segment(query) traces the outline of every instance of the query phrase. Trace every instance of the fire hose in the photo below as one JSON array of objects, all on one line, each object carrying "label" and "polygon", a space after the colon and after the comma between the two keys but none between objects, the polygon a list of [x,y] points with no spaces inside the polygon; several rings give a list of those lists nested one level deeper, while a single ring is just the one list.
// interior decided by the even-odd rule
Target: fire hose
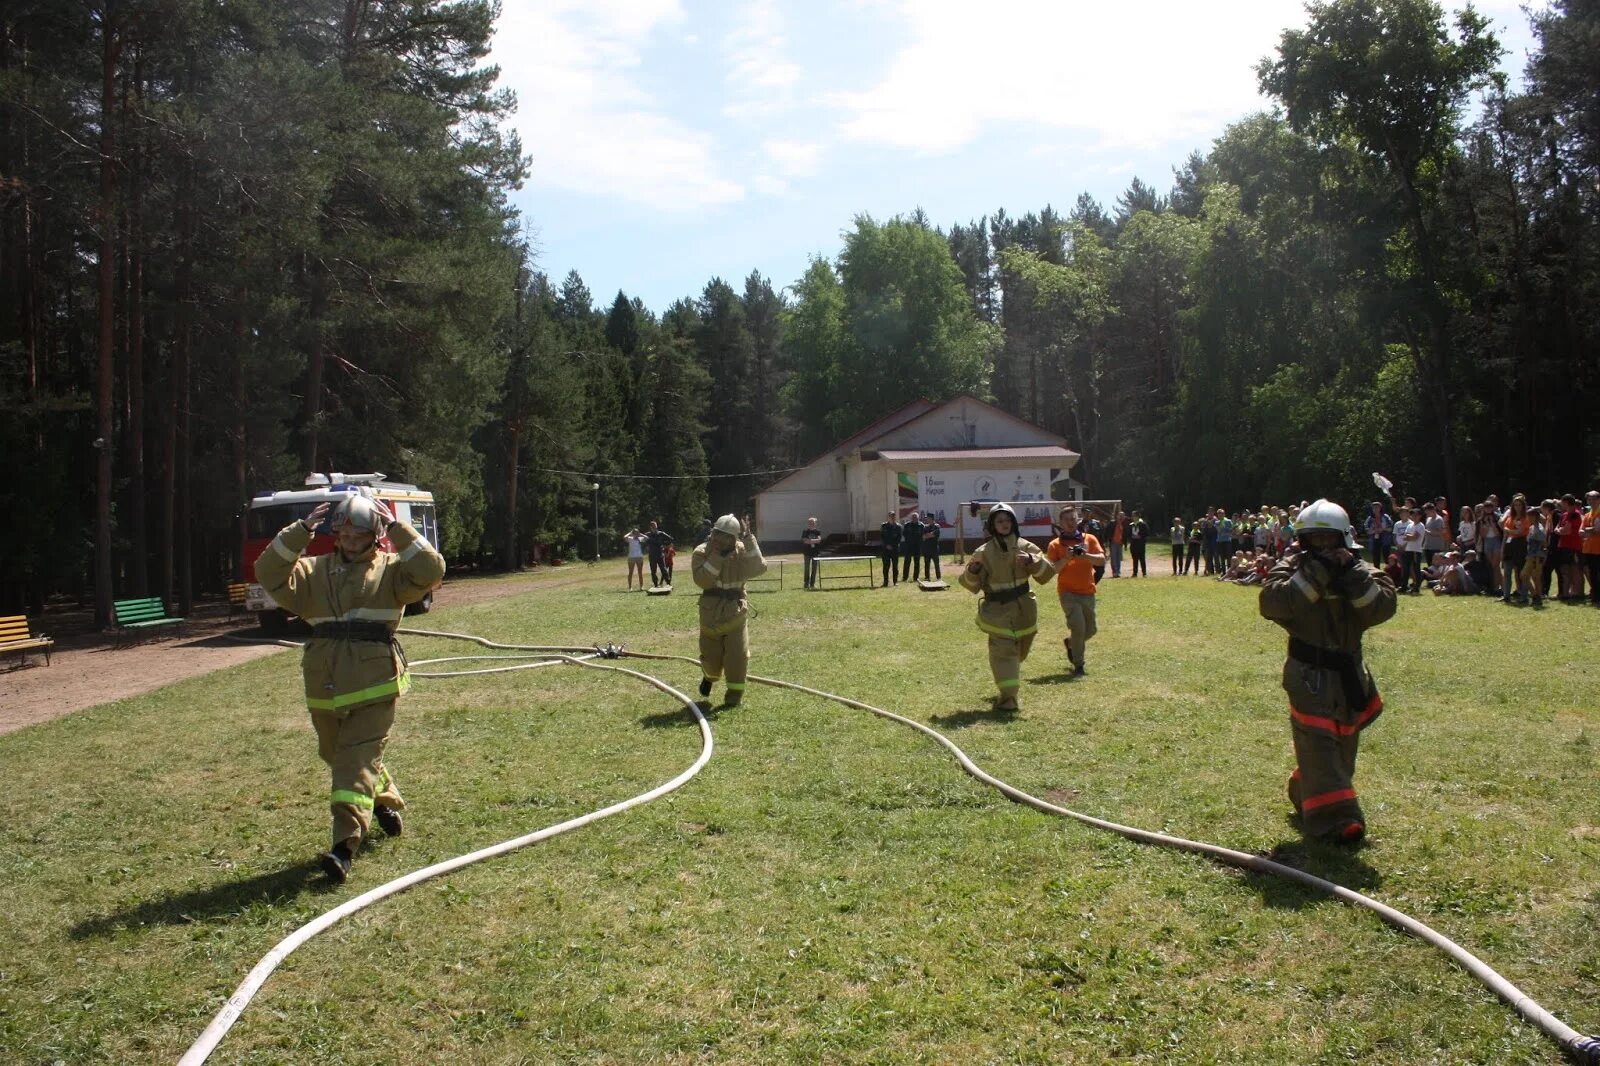
[{"label": "fire hose", "polygon": [[[749,682],[800,692],[868,712],[919,731],[947,750],[966,773],[1017,803],[1146,844],[1202,855],[1223,864],[1300,883],[1376,913],[1384,921],[1438,948],[1559,1045],[1569,1057],[1585,1066],[1600,1066],[1600,1036],[1588,1036],[1570,1027],[1473,953],[1421,921],[1368,896],[1308,872],[1261,856],[1184,838],[1131,827],[1052,804],[987,773],[948,737],[927,725],[855,699],[787,681],[750,675]],[[349,915],[416,884],[470,864],[529,845],[652,800],[685,784],[709,761],[713,747],[709,723],[693,700],[648,674],[588,661],[596,657],[685,662],[698,666],[698,660],[685,656],[629,651],[613,645],[588,648],[502,644],[469,634],[403,629],[405,634],[469,641],[490,649],[545,655],[540,661],[516,666],[416,674],[440,678],[535,668],[566,663],[619,672],[639,678],[682,701],[693,712],[702,736],[702,752],[693,765],[677,777],[651,791],[572,820],[415,871],[357,896],[295,931],[258,963],[180,1062],[180,1066],[203,1063],[277,965],[301,944]],[[483,660],[489,655],[420,660],[414,665]]]}]

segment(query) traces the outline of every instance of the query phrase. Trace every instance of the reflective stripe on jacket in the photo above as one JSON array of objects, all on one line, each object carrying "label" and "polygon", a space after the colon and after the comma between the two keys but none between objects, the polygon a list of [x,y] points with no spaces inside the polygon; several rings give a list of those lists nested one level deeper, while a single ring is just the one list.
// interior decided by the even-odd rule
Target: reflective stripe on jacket
[{"label": "reflective stripe on jacket", "polygon": [[[279,606],[313,624],[337,621],[370,621],[386,625],[391,635],[400,622],[405,605],[420,600],[440,583],[445,563],[437,551],[408,524],[396,521],[386,530],[394,551],[379,551],[376,545],[360,558],[346,562],[338,551],[313,558],[302,557],[312,533],[298,520],[281,531],[256,561],[256,578]],[[312,709],[343,712],[360,705],[394,698],[408,690],[411,681],[394,643],[313,638],[306,645],[302,662],[307,705]]]},{"label": "reflective stripe on jacket", "polygon": [[744,624],[749,607],[744,594],[744,582],[765,574],[767,567],[754,534],[749,532],[727,555],[720,555],[710,550],[710,540],[695,547],[691,562],[691,576],[696,586],[703,590],[735,590],[740,594],[735,598],[701,595],[699,603],[699,620],[702,631],[709,636],[720,636],[734,631]]},{"label": "reflective stripe on jacket", "polygon": [[979,628],[992,636],[1016,640],[1037,632],[1037,599],[1030,588],[1017,599],[1002,603],[992,601],[989,594],[1027,586],[1029,577],[1042,584],[1054,576],[1054,569],[1037,546],[1025,539],[1017,538],[1014,549],[1003,549],[995,539],[990,539],[974,551],[959,580],[971,592],[985,594],[979,604],[976,623]]}]

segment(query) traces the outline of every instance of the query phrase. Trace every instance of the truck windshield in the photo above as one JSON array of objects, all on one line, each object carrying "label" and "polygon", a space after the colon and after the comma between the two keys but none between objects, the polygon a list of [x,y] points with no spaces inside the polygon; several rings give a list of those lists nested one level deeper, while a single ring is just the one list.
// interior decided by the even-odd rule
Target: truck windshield
[{"label": "truck windshield", "polygon": [[274,505],[254,508],[249,511],[247,524],[248,536],[252,539],[270,539],[290,523],[308,516],[317,505],[313,502]]}]

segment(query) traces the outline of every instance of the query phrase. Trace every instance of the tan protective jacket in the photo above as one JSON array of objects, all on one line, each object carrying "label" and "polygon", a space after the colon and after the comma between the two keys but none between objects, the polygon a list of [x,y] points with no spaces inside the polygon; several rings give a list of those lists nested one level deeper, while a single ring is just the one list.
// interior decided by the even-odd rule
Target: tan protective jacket
[{"label": "tan protective jacket", "polygon": [[[338,551],[312,558],[302,558],[312,532],[298,520],[281,531],[256,561],[256,578],[279,606],[312,624],[339,621],[381,622],[392,633],[400,622],[405,605],[420,600],[441,582],[445,562],[437,551],[408,524],[397,521],[389,525],[386,533],[395,551],[379,551],[376,545],[360,558],[346,563]],[[302,662],[307,704],[313,710],[345,712],[360,705],[392,699],[409,689],[410,677],[395,643],[313,638],[306,645]]]},{"label": "tan protective jacket", "polygon": [[710,539],[695,547],[691,562],[691,575],[696,586],[703,590],[738,590],[738,597],[702,595],[699,602],[699,620],[702,631],[709,636],[718,636],[732,632],[745,623],[749,608],[744,592],[744,583],[765,574],[767,567],[753,531],[744,535],[729,554],[723,556],[710,551]]},{"label": "tan protective jacket", "polygon": [[[962,586],[974,593],[982,592],[976,622],[979,628],[993,636],[1019,640],[1037,632],[1037,601],[1032,589],[1026,587],[1030,577],[1042,585],[1054,577],[1057,571],[1039,548],[1027,539],[1016,537],[1015,548],[1007,550],[993,537],[973,552],[959,580]],[[1019,598],[1006,602],[992,602],[991,595],[1019,587],[1026,589]]]},{"label": "tan protective jacket", "polygon": [[1392,618],[1398,606],[1394,583],[1384,572],[1360,561],[1346,574],[1334,576],[1321,561],[1309,564],[1281,560],[1265,578],[1259,596],[1259,612],[1285,629],[1290,635],[1318,648],[1352,656],[1357,660],[1363,705],[1350,707],[1337,670],[1289,656],[1284,664],[1283,683],[1293,709],[1306,715],[1337,714],[1356,717],[1362,726],[1382,708],[1374,681],[1361,660],[1363,631]]}]

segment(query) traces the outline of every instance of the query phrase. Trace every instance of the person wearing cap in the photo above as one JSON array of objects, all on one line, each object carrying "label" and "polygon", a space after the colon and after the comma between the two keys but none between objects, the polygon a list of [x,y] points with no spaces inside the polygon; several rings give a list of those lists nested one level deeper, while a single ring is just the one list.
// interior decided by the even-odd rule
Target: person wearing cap
[{"label": "person wearing cap", "polygon": [[[381,499],[353,494],[336,504],[321,503],[305,518],[282,529],[255,563],[257,578],[275,602],[312,626],[302,660],[306,700],[318,741],[318,754],[330,769],[331,846],[319,858],[322,869],[334,882],[343,883],[374,818],[387,835],[400,836],[404,802],[383,759],[399,698],[411,685],[404,654],[394,636],[407,604],[419,601],[440,584],[445,568],[441,555],[410,524],[398,520]],[[336,551],[311,558],[302,556],[315,529],[331,511]]]},{"label": "person wearing cap", "polygon": [[1379,715],[1384,705],[1362,655],[1362,633],[1396,614],[1397,590],[1388,575],[1362,562],[1355,552],[1349,517],[1341,506],[1321,498],[1303,509],[1295,520],[1297,545],[1270,570],[1259,595],[1259,613],[1288,631],[1289,644],[1281,681],[1290,701],[1291,732],[1297,765],[1288,782],[1288,797],[1308,836],[1343,844],[1359,844],[1366,832],[1366,820],[1353,782],[1360,735]]},{"label": "person wearing cap", "polygon": [[699,650],[703,677],[699,688],[700,696],[709,698],[715,681],[727,676],[724,706],[732,707],[740,704],[746,687],[749,658],[747,623],[749,607],[744,583],[765,574],[767,567],[749,521],[727,513],[715,521],[709,541],[696,547],[691,560],[691,575],[696,586],[702,590],[699,602]]},{"label": "person wearing cap", "polygon": [[923,558],[922,580],[942,580],[942,564],[940,556],[942,528],[932,512],[923,513],[921,551]]},{"label": "person wearing cap", "polygon": [[1037,631],[1037,600],[1028,583],[1030,578],[1042,585],[1058,572],[1059,566],[1050,562],[1038,547],[1019,535],[1015,512],[1006,503],[994,504],[984,521],[989,538],[973,552],[959,580],[968,591],[982,594],[975,624],[987,634],[991,672],[1000,694],[995,706],[996,710],[1013,712],[1019,709],[1020,667],[1027,657]]}]

